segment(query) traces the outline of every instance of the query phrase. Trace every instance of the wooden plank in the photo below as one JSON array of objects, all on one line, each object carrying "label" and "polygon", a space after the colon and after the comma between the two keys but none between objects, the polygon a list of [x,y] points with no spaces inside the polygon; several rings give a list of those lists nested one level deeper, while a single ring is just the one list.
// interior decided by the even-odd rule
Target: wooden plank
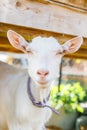
[{"label": "wooden plank", "polygon": [[[25,39],[29,41],[33,39],[32,38],[36,37],[37,36],[47,37],[52,36],[56,38],[57,40],[58,38],[59,43],[63,44],[63,43],[72,38],[76,36],[68,35],[62,35],[62,33],[57,33],[49,31],[36,29],[34,28],[20,26],[12,25],[13,24],[0,23],[0,51],[5,51],[12,52],[21,53],[20,51],[14,48],[10,45],[6,35],[7,31],[7,30],[11,29],[19,33],[24,37],[25,37]],[[84,38],[84,42],[79,51],[73,54],[66,55],[66,57],[77,58],[82,58],[86,59],[87,57],[87,38]]]},{"label": "wooden plank", "polygon": [[85,0],[34,0],[36,1],[43,2],[41,3],[46,3],[47,4],[49,2],[59,2],[66,5],[67,6],[73,6],[73,9],[75,7],[80,8],[84,9],[82,10],[87,9],[87,1]]},{"label": "wooden plank", "polygon": [[9,29],[11,29],[19,33],[24,37],[25,37],[26,41],[27,39],[28,41],[37,36],[40,36],[45,37],[43,36],[47,37],[52,36],[56,38],[56,40],[57,38],[59,42],[62,43],[63,43],[69,39],[73,38],[74,37],[76,36],[69,35],[65,35],[61,33],[58,33],[50,31],[43,30],[30,27],[19,26],[11,24],[4,23],[0,22],[0,36],[3,37],[7,37],[7,34],[6,34]]},{"label": "wooden plank", "polygon": [[74,7],[72,8],[76,7],[81,9],[82,7],[83,10],[87,9],[87,1],[85,0],[49,0],[51,1],[55,2],[53,1],[58,2],[65,3],[67,5],[65,6],[70,6],[70,5]]},{"label": "wooden plank", "polygon": [[87,14],[87,6],[86,8],[87,5],[85,1],[83,0],[81,0],[77,2],[77,0],[72,1],[70,0],[61,0],[63,1],[59,0],[49,0],[49,2],[54,4],[68,8],[76,11],[82,12],[86,12]]},{"label": "wooden plank", "polygon": [[[86,37],[87,37],[87,12],[79,12],[72,9],[67,8],[62,6],[51,4],[52,3],[46,4],[42,3],[28,0],[28,1],[23,0],[23,3],[19,0],[19,4],[15,3],[16,2],[11,2],[11,4],[7,3],[6,4],[3,0],[0,4],[0,21],[3,22],[19,25],[23,26],[36,28],[46,30],[55,32],[60,33],[74,35],[80,35]],[[47,0],[49,1],[51,0]]]}]

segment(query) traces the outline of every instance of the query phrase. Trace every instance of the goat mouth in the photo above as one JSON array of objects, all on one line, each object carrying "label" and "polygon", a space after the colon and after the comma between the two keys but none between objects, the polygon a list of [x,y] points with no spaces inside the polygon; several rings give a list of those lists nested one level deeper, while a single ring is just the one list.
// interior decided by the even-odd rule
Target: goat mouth
[{"label": "goat mouth", "polygon": [[38,81],[38,84],[43,85],[47,85],[48,83],[49,82],[44,82]]}]

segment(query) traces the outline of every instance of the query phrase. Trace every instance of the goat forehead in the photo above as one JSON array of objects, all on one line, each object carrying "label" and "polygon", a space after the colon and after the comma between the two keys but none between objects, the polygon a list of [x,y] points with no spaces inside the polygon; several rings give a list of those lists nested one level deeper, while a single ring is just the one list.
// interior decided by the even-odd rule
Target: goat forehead
[{"label": "goat forehead", "polygon": [[56,39],[52,37],[46,38],[41,37],[37,37],[33,39],[29,46],[30,47],[35,50],[40,51],[41,51],[45,50],[46,51],[44,52],[49,51],[62,50],[62,47],[61,46]]}]

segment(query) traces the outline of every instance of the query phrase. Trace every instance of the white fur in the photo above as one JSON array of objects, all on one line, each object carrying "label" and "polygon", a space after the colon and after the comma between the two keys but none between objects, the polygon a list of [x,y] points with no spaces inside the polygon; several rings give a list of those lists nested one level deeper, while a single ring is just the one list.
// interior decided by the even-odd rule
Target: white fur
[{"label": "white fur", "polygon": [[[73,48],[75,48],[73,51],[80,47],[80,46],[82,42],[82,38],[78,37],[72,41],[76,41],[76,43],[75,47],[68,48],[66,46],[68,44],[63,45],[63,46],[58,43],[57,40],[51,37],[49,38],[44,38],[40,37],[34,38],[30,44],[29,44],[18,34],[13,31],[9,30],[7,35],[9,40],[13,46],[23,51],[24,51],[27,56],[29,64],[28,68],[28,72],[25,70],[18,69],[4,63],[0,62],[0,130],[44,130],[44,126],[47,121],[48,121],[51,115],[51,110],[48,108],[39,108],[33,105],[30,99],[29,98],[27,91],[27,83],[28,75],[30,75],[31,79],[31,90],[37,102],[42,101],[43,103],[43,99],[47,100],[46,99],[50,91],[52,81],[57,77],[58,77],[59,70],[59,66],[62,56],[63,55],[69,51],[70,53],[70,48],[72,53]],[[70,46],[72,42],[69,41]],[[66,48],[68,49],[66,51],[65,48]],[[45,76],[44,73],[45,73],[47,74]],[[48,72],[50,73],[46,73],[46,72]],[[46,103],[49,104],[49,102]],[[40,73],[37,72],[39,71]]]}]

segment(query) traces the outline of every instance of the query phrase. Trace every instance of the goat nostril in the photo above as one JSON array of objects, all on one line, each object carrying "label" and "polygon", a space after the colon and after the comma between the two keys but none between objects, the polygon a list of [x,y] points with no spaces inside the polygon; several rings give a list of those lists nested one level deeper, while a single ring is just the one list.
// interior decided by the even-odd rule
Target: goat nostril
[{"label": "goat nostril", "polygon": [[37,74],[40,76],[47,76],[49,73],[49,71],[37,71]]},{"label": "goat nostril", "polygon": [[45,76],[49,74],[48,70],[47,72],[44,73]]}]

